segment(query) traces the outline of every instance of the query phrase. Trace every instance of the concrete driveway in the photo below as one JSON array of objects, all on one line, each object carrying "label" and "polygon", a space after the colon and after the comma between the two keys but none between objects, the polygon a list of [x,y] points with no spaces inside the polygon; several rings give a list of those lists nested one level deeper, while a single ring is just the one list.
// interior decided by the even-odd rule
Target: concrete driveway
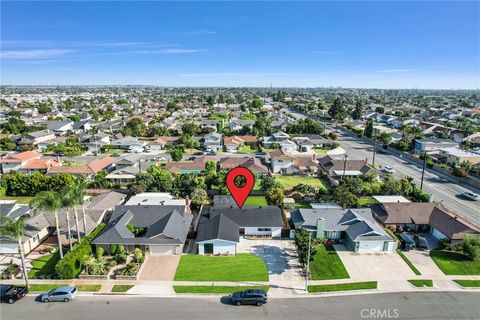
[{"label": "concrete driveway", "polygon": [[364,281],[373,280],[401,280],[412,279],[415,275],[414,273],[396,252],[388,253],[356,253],[349,250],[343,245],[334,245],[337,252],[348,272],[352,280],[356,279]]},{"label": "concrete driveway", "polygon": [[[267,239],[251,240],[242,238],[237,248],[238,253],[249,253],[254,254],[262,258],[268,266],[269,272],[269,281],[271,285],[280,296],[282,290],[302,290],[304,286],[304,281],[302,269],[298,259],[296,248],[293,240],[283,240]],[[269,293],[276,294],[273,291]]]},{"label": "concrete driveway", "polygon": [[181,256],[179,255],[149,255],[146,260],[140,275],[139,276],[139,280],[146,280],[169,281],[173,281],[178,264]]},{"label": "concrete driveway", "polygon": [[403,252],[404,254],[413,264],[420,272],[421,274],[426,276],[429,275],[444,275],[443,273],[431,258],[428,251],[410,250],[412,251],[407,251]]}]

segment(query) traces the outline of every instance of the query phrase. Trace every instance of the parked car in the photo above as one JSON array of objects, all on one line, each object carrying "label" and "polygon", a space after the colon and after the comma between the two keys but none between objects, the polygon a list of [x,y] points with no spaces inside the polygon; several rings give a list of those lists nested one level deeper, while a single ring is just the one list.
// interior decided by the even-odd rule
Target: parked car
[{"label": "parked car", "polygon": [[74,299],[77,293],[77,289],[75,287],[65,286],[61,286],[63,287],[58,287],[46,293],[42,294],[41,299],[41,301],[46,303],[52,301],[69,302],[69,301]]},{"label": "parked car", "polygon": [[18,286],[6,284],[2,284],[1,286],[0,284],[0,300],[3,302],[8,302],[9,304],[13,304],[13,303],[22,298],[28,293],[28,289],[25,287]]},{"label": "parked car", "polygon": [[383,171],[387,172],[385,173],[394,174],[395,172],[395,171],[392,167],[388,166],[385,166],[383,170]]},{"label": "parked car", "polygon": [[401,243],[402,248],[405,250],[415,249],[416,247],[415,241],[412,238],[409,234],[403,232],[396,235],[398,236]]},{"label": "parked car", "polygon": [[465,192],[461,194],[466,198],[470,200],[476,201],[480,200],[480,195],[472,192]]},{"label": "parked car", "polygon": [[415,235],[414,238],[416,245],[416,246],[418,249],[429,250],[428,242],[426,238],[423,236],[419,236]]},{"label": "parked car", "polygon": [[253,305],[260,306],[267,302],[267,293],[263,290],[256,290],[250,289],[248,290],[236,292],[231,295],[232,301],[233,304],[238,306],[244,304],[248,304]]}]

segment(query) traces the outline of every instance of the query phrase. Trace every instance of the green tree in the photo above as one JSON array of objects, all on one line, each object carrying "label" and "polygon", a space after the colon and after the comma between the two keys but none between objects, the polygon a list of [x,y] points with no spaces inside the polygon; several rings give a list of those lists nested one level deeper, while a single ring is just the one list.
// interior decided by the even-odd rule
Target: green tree
[{"label": "green tree", "polygon": [[351,116],[353,120],[360,120],[362,118],[364,110],[363,109],[362,103],[359,101],[357,101],[354,109]]},{"label": "green tree", "polygon": [[476,236],[469,235],[465,235],[462,244],[463,253],[466,255],[471,259],[475,261],[479,261],[480,259],[480,237]]},{"label": "green tree", "polygon": [[200,206],[208,203],[209,199],[208,195],[206,191],[206,190],[199,188],[195,188],[190,195],[191,200],[192,204],[196,206],[196,207],[200,207]]},{"label": "green tree", "polygon": [[254,109],[261,109],[263,106],[263,102],[259,97],[255,97],[252,101],[250,105],[251,108]]},{"label": "green tree", "polygon": [[335,200],[336,204],[337,203],[344,208],[355,208],[359,206],[359,198],[355,193],[351,192],[347,186],[342,186],[338,185],[340,186],[335,187],[333,191],[333,196]]},{"label": "green tree", "polygon": [[268,191],[277,187],[279,187],[273,176],[269,175],[263,175],[261,178],[260,182],[260,186],[261,190],[266,191]]},{"label": "green tree", "polygon": [[184,135],[193,136],[197,133],[197,126],[193,123],[186,123],[182,125],[182,131]]},{"label": "green tree", "polygon": [[373,136],[374,129],[373,125],[373,121],[372,120],[368,120],[366,126],[364,130],[364,135],[369,138],[372,138]]},{"label": "green tree", "polygon": [[279,188],[275,188],[268,190],[265,197],[268,204],[270,205],[274,205],[279,206],[283,205],[284,198],[284,194],[283,189]]},{"label": "green tree", "polygon": [[127,136],[131,136],[138,137],[143,135],[145,131],[145,126],[141,118],[133,118],[127,122],[124,128],[122,129],[122,133]]},{"label": "green tree", "polygon": [[25,284],[28,290],[29,286],[28,275],[26,271],[26,265],[24,253],[23,241],[23,237],[25,233],[26,227],[26,222],[24,217],[20,217],[19,219],[15,220],[9,217],[5,216],[0,216],[0,234],[5,237],[17,241],[18,248],[20,255],[22,267],[22,271],[24,278]]},{"label": "green tree", "polygon": [[336,98],[333,103],[331,107],[329,108],[328,113],[335,121],[343,122],[346,119],[347,115],[347,111],[346,107],[344,103],[340,98]]},{"label": "green tree", "polygon": [[62,206],[61,199],[54,192],[48,191],[44,191],[39,193],[36,197],[32,199],[31,204],[33,208],[44,211],[48,212],[52,212],[54,213],[56,229],[58,247],[59,245],[60,258],[63,259],[63,250],[61,240],[60,230],[59,226],[58,211]]},{"label": "green tree", "polygon": [[172,158],[173,161],[181,161],[183,157],[183,151],[182,149],[177,147],[171,150],[170,149],[170,154]]}]

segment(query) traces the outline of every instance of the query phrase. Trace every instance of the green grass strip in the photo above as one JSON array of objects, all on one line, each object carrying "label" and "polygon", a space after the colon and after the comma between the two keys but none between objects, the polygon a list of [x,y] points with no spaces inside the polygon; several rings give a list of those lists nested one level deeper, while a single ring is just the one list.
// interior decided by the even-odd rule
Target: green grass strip
[{"label": "green grass strip", "polygon": [[398,250],[399,251],[397,251],[400,256],[407,264],[416,275],[421,275],[420,271],[415,267],[412,263],[402,252]]},{"label": "green grass strip", "polygon": [[455,282],[464,287],[480,287],[480,280],[452,280]]},{"label": "green grass strip", "polygon": [[308,292],[312,293],[323,292],[346,291],[352,290],[377,289],[377,281],[372,281],[370,282],[364,282],[342,283],[338,284],[320,285],[312,285],[308,286]]},{"label": "green grass strip", "polygon": [[269,290],[269,286],[182,286],[173,286],[175,292],[178,293],[204,294],[229,294],[237,291],[241,291],[249,289],[259,289],[263,290],[267,292]]},{"label": "green grass strip", "polygon": [[96,292],[100,291],[101,287],[101,285],[78,285],[74,287],[76,287],[78,291],[85,292]]},{"label": "green grass strip", "polygon": [[118,293],[122,293],[126,292],[135,286],[133,285],[114,285],[111,291],[112,292]]},{"label": "green grass strip", "polygon": [[64,286],[68,286],[70,284],[64,283],[59,283],[55,284],[31,284],[29,287],[29,292],[46,292],[58,287]]},{"label": "green grass strip", "polygon": [[410,283],[417,287],[433,287],[433,281],[428,279],[411,279],[413,280],[408,280]]}]

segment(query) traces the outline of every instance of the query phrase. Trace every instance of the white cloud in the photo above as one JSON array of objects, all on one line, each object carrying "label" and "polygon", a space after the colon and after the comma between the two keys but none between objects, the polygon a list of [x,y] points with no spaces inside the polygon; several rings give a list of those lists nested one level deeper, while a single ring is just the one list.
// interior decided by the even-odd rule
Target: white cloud
[{"label": "white cloud", "polygon": [[32,50],[8,50],[0,52],[0,57],[4,59],[46,59],[63,55],[73,52],[73,50],[61,49],[36,49]]},{"label": "white cloud", "polygon": [[138,54],[181,54],[196,53],[204,51],[206,50],[201,49],[193,49],[173,48],[167,48],[169,49],[157,50],[139,50],[131,52],[131,53]]},{"label": "white cloud", "polygon": [[184,34],[191,35],[210,35],[217,34],[217,32],[212,30],[205,29],[201,29],[199,30],[187,32]]}]

